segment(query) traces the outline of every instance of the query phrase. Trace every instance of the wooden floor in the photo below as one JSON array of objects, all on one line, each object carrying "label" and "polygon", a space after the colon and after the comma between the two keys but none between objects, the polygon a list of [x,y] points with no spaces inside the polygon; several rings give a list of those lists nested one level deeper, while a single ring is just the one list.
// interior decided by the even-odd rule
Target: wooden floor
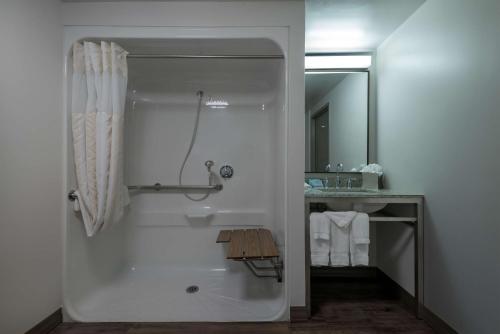
[{"label": "wooden floor", "polygon": [[164,324],[130,323],[112,323],[108,324],[98,323],[77,324],[67,323],[61,325],[50,334],[171,334],[175,333],[194,334],[285,334],[289,333],[300,334],[384,334],[388,333],[427,334],[435,333],[422,321],[417,319],[408,311],[401,304],[387,288],[370,279],[350,279],[314,278],[312,284],[313,315],[311,321],[292,324],[284,323],[168,323]]},{"label": "wooden floor", "polygon": [[435,332],[424,322],[416,318],[412,312],[405,308],[398,298],[398,292],[393,287],[382,284],[376,279],[364,278],[319,278],[312,278],[311,286],[312,306],[312,319],[305,325],[314,328],[327,328],[332,331],[306,332],[301,333],[340,333],[344,334],[359,333],[367,334],[384,333],[429,334]]}]

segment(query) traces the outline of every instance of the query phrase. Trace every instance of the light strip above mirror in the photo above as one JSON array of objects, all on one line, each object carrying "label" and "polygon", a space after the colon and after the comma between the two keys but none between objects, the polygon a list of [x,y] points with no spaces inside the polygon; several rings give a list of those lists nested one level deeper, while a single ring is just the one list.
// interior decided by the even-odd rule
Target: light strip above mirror
[{"label": "light strip above mirror", "polygon": [[305,56],[305,69],[308,70],[331,69],[368,69],[371,65],[371,55],[355,55],[349,54],[351,55],[309,55]]},{"label": "light strip above mirror", "polygon": [[348,74],[353,73],[353,70],[359,70],[357,69],[343,69],[339,70],[329,69],[327,70],[309,70],[305,71],[305,75],[311,75],[322,74],[320,75],[329,74]]}]

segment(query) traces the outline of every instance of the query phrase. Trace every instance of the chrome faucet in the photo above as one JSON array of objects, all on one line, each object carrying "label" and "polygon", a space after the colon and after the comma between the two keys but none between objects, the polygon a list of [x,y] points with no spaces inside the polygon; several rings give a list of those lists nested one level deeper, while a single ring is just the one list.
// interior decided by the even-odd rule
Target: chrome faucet
[{"label": "chrome faucet", "polygon": [[336,166],[336,186],[335,184],[336,189],[339,189],[341,186],[341,176],[338,174],[343,171],[343,165],[342,163],[338,163]]},{"label": "chrome faucet", "polygon": [[326,165],[325,168],[325,172],[330,172],[331,168],[331,164],[330,163]]},{"label": "chrome faucet", "polygon": [[338,189],[341,187],[341,176],[338,175],[338,171],[337,173],[336,180],[335,188]]}]

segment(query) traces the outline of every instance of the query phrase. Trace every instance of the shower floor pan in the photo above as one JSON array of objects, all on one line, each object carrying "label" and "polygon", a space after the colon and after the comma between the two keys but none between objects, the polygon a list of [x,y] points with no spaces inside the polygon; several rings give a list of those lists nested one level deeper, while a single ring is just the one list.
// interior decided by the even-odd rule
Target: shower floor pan
[{"label": "shower floor pan", "polygon": [[285,303],[281,284],[272,279],[261,279],[251,276],[241,263],[236,263],[227,268],[182,268],[132,267],[111,283],[94,290],[70,305],[65,306],[73,320],[88,322],[158,322],[173,321],[177,322],[206,321],[272,321],[282,319],[285,313]]}]

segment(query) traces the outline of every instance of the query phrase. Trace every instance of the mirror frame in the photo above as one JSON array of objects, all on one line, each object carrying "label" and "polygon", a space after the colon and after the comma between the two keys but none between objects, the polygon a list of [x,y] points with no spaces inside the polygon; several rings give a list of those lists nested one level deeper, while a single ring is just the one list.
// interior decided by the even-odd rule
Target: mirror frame
[{"label": "mirror frame", "polygon": [[[370,122],[371,116],[372,90],[371,92],[371,67],[369,68],[341,68],[309,69],[305,69],[304,75],[309,72],[344,73],[367,73],[367,114],[366,112],[367,126],[366,130],[367,136],[367,141],[366,145],[367,149],[366,154],[366,164],[368,165],[370,162],[371,151],[370,148],[371,126]],[[372,60],[374,58],[373,54],[369,53],[306,53],[305,56],[320,56],[351,55],[368,55],[372,56]],[[313,150],[312,149],[312,145],[315,135],[311,125],[313,124],[311,122],[309,125],[310,136],[309,149],[310,154],[309,159],[311,160]],[[318,172],[316,171],[304,171],[307,173],[325,173],[325,171]],[[327,103],[318,110],[323,110],[328,103]],[[311,120],[313,117],[314,114],[311,114]],[[311,166],[311,161],[309,161],[309,165]],[[335,173],[335,171],[330,171],[331,173]]]}]

